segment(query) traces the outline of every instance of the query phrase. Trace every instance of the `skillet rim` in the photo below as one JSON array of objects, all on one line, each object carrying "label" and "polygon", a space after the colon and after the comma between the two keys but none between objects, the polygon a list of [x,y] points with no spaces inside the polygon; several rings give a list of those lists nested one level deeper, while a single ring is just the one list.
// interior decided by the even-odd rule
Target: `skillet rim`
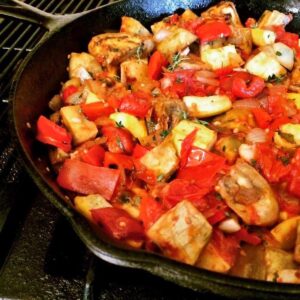
[{"label": "skillet rim", "polygon": [[[50,40],[64,28],[70,26],[77,21],[108,7],[118,5],[122,2],[116,2],[98,8],[76,19],[56,30],[47,34],[23,61],[13,78],[9,96],[11,109],[10,110],[13,131],[12,132],[18,144],[23,163],[27,171],[44,196],[65,216],[72,226],[74,230],[86,246],[97,256],[106,261],[117,265],[146,270],[153,274],[173,282],[179,285],[187,287],[200,292],[209,291],[224,296],[249,297],[254,291],[262,297],[269,300],[273,295],[278,299],[285,299],[286,296],[300,295],[300,285],[288,284],[281,284],[264,281],[231,276],[227,274],[222,274],[190,266],[153,253],[144,251],[127,249],[123,247],[110,244],[106,241],[100,239],[94,232],[86,220],[69,205],[53,190],[40,173],[21,142],[20,136],[17,128],[15,112],[17,88],[20,81],[30,61],[34,59],[37,52],[44,50],[42,48],[46,42]],[[191,282],[194,278],[197,282]]]}]

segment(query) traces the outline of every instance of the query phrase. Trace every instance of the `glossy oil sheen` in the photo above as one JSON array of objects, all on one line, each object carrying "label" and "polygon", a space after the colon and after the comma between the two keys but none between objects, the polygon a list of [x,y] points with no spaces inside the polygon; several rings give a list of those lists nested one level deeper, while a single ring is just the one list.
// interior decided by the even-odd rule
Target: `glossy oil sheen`
[{"label": "glossy oil sheen", "polygon": [[[60,88],[60,83],[67,79],[66,68],[68,62],[67,55],[72,52],[86,51],[87,44],[92,36],[100,33],[119,29],[121,16],[125,15],[134,17],[147,26],[165,16],[174,12],[180,13],[187,7],[199,12],[219,1],[202,0],[168,1],[158,0],[131,0],[120,2],[92,12],[49,34],[30,55],[21,66],[14,80],[13,87],[11,92],[13,125],[15,137],[19,140],[21,152],[26,166],[33,179],[44,194],[66,217],[85,244],[99,257],[114,264],[143,269],[183,286],[199,291],[209,291],[233,298],[251,298],[276,299],[299,299],[300,287],[293,285],[270,283],[238,278],[198,269],[154,254],[128,249],[109,241],[104,237],[99,238],[91,228],[84,218],[78,215],[67,202],[63,193],[56,184],[54,175],[46,170],[48,164],[46,148],[34,141],[34,125],[39,115],[49,113],[47,106],[49,100]],[[241,18],[245,20],[248,16],[257,17],[266,9],[277,9],[284,12],[299,10],[288,29],[299,33],[300,26],[299,1],[271,1],[251,0],[249,1],[235,1]]]}]

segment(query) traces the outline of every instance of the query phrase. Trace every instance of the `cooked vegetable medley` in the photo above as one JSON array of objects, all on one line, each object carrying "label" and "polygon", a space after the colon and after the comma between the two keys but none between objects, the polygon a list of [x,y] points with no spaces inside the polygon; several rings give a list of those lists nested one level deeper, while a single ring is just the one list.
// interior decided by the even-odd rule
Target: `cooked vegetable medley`
[{"label": "cooked vegetable medley", "polygon": [[250,278],[279,282],[300,283],[300,52],[299,35],[285,30],[285,26],[293,19],[292,15],[274,11],[265,11],[258,21],[250,17],[243,25],[232,2],[222,2],[199,15],[188,9],[180,15],[173,14],[152,25],[149,30],[138,21],[130,17],[123,16],[120,32],[103,33],[93,37],[88,45],[87,52],[69,54],[69,79],[63,84],[60,92],[51,99],[49,106],[53,112],[49,117],[41,116],[37,122],[37,140],[49,145],[49,155],[59,186],[77,195],[71,199],[75,209],[95,225],[99,225],[110,237],[133,247],[145,249],[200,268]]}]

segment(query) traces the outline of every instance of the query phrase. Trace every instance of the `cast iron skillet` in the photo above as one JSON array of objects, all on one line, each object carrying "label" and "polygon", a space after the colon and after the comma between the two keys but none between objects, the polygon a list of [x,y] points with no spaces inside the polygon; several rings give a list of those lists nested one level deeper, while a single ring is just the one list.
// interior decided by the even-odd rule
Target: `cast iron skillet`
[{"label": "cast iron skillet", "polygon": [[[121,16],[125,15],[134,17],[148,25],[166,15],[176,12],[182,12],[184,8],[191,8],[198,12],[218,2],[214,0],[130,0],[122,1],[80,14],[71,15],[64,17],[45,13],[31,7],[17,0],[11,0],[0,6],[0,14],[16,17],[39,24],[47,28],[49,32],[24,61],[14,78],[10,96],[15,137],[18,141],[25,166],[35,182],[44,194],[61,212],[69,221],[86,246],[97,256],[111,263],[129,267],[143,269],[178,284],[201,292],[208,291],[233,298],[239,298],[288,299],[299,299],[300,293],[300,286],[267,282],[238,278],[199,269],[154,254],[129,249],[109,241],[104,237],[100,238],[91,228],[85,219],[77,214],[68,203],[63,192],[56,184],[54,175],[46,170],[48,164],[46,148],[40,145],[34,141],[34,124],[40,114],[47,114],[47,104],[50,98],[59,90],[61,81],[66,80],[67,55],[72,52],[84,51],[91,37],[96,34],[115,29],[119,29]],[[253,0],[243,1],[235,1],[240,15],[243,20],[249,16],[258,17],[266,9],[277,9],[281,11],[294,13],[294,22],[289,26],[289,30],[300,33],[300,5],[298,0],[284,0],[280,1],[266,0]]]}]

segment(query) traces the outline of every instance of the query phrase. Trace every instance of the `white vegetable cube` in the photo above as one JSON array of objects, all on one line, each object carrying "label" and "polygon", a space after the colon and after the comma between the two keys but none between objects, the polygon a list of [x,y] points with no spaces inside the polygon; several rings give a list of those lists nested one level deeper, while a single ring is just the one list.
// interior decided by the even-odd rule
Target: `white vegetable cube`
[{"label": "white vegetable cube", "polygon": [[151,150],[146,153],[139,161],[148,169],[153,171],[158,177],[162,176],[163,178],[167,178],[178,168],[179,160],[176,154],[176,150],[171,140],[165,140],[165,141]]},{"label": "white vegetable cube", "polygon": [[263,46],[271,44],[275,43],[276,35],[273,31],[269,30],[266,30],[258,28],[252,28],[251,31],[252,40],[255,45],[259,46]]},{"label": "white vegetable cube", "polygon": [[134,59],[123,62],[120,66],[121,82],[124,84],[128,82],[132,82],[133,80],[140,81],[144,80],[148,75],[147,70],[148,72],[148,61],[145,59]]},{"label": "white vegetable cube", "polygon": [[157,45],[157,50],[159,50],[170,62],[171,60],[173,55],[181,51],[197,40],[197,36],[185,29],[181,28],[176,28],[175,30],[171,32],[171,34]]},{"label": "white vegetable cube", "polygon": [[76,77],[81,79],[82,81],[86,79],[90,79],[91,75],[88,73],[95,74],[102,71],[102,69],[100,65],[97,61],[95,57],[89,54],[84,52],[80,53],[74,53],[74,52],[70,54],[69,67],[69,74],[70,78]]},{"label": "white vegetable cube", "polygon": [[62,118],[63,122],[72,135],[74,144],[77,145],[89,140],[95,138],[98,132],[96,125],[92,122],[86,119],[81,110],[80,105],[74,105],[72,106],[68,106],[62,107],[60,111]]},{"label": "white vegetable cube", "polygon": [[188,201],[186,200],[180,202],[174,207],[159,218],[150,228],[147,233],[150,239],[154,241],[162,250],[166,256],[185,263],[193,265],[197,260],[202,250],[209,240],[212,232],[212,228],[203,215]]},{"label": "white vegetable cube", "polygon": [[276,282],[283,283],[299,284],[300,282],[300,270],[298,269],[284,269],[279,271],[278,270],[276,277]]},{"label": "white vegetable cube", "polygon": [[217,137],[217,133],[216,132],[201,124],[186,120],[182,120],[173,128],[172,132],[172,136],[173,142],[176,148],[178,155],[180,155],[182,142],[193,130],[197,129],[197,132],[194,141],[193,145],[203,149],[206,150],[210,150],[216,141]]},{"label": "white vegetable cube", "polygon": [[228,110],[232,107],[232,105],[231,101],[228,96],[224,95],[215,95],[213,96],[200,97],[196,96],[187,96],[183,97],[183,101],[185,104],[188,110],[190,116],[200,118],[209,117],[217,115],[227,111]]},{"label": "white vegetable cube", "polygon": [[254,75],[260,76],[266,80],[273,76],[277,76],[278,77],[283,76],[287,73],[286,72],[285,68],[281,66],[281,65],[276,58],[262,51],[253,57],[248,60],[245,66],[245,69],[250,73]]},{"label": "white vegetable cube", "polygon": [[92,217],[91,212],[92,209],[96,209],[108,207],[112,207],[113,206],[100,195],[96,194],[93,195],[83,196],[76,196],[74,199],[75,209],[90,221],[93,221]]},{"label": "white vegetable cube", "polygon": [[278,42],[273,45],[273,47],[276,57],[280,64],[286,68],[291,71],[293,69],[294,63],[294,52],[291,48],[286,45],[282,43]]},{"label": "white vegetable cube", "polygon": [[90,91],[87,91],[86,99],[85,104],[95,103],[96,102],[102,102],[104,101],[97,96],[97,95]]},{"label": "white vegetable cube", "polygon": [[229,66],[236,67],[240,66],[243,62],[243,61],[239,54],[238,54],[234,45],[228,45],[223,47],[217,48],[211,48],[208,46],[202,46],[201,49],[201,60],[206,63],[210,65],[214,70]]}]

